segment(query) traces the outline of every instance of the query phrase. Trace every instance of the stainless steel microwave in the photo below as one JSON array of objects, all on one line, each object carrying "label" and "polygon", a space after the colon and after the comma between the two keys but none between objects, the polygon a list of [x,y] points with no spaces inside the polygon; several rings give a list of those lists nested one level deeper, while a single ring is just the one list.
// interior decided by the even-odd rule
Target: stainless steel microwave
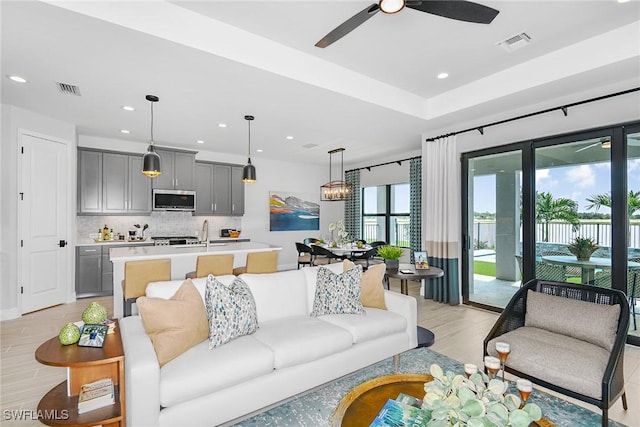
[{"label": "stainless steel microwave", "polygon": [[196,192],[187,190],[176,190],[154,189],[152,191],[153,205],[153,211],[195,211],[196,207]]}]

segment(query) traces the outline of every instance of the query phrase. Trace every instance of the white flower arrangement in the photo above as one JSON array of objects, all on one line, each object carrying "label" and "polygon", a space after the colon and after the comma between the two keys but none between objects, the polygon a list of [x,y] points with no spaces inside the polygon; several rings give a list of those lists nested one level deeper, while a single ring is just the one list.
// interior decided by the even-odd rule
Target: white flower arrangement
[{"label": "white flower arrangement", "polygon": [[331,240],[334,241],[334,231],[338,230],[337,231],[338,236],[340,240],[341,241],[346,241],[346,239],[349,233],[347,232],[346,232],[344,223],[342,219],[338,220],[329,224],[329,230],[331,233]]},{"label": "white flower arrangement", "polygon": [[520,408],[522,402],[519,396],[511,394],[505,394],[507,386],[503,381],[497,379],[489,380],[488,376],[482,372],[473,373],[469,378],[463,375],[457,375],[450,371],[444,372],[440,366],[433,364],[430,368],[430,373],[433,378],[431,382],[425,383],[425,395],[423,400],[422,407],[431,417],[427,425],[437,427],[456,427],[460,426],[475,427],[495,426],[500,427],[527,427],[534,421],[538,421],[541,417],[541,410],[537,405],[529,403]]}]

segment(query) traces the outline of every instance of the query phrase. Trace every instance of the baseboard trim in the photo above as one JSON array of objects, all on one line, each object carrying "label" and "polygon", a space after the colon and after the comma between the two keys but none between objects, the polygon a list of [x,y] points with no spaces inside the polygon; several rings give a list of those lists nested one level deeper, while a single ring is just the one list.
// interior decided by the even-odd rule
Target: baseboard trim
[{"label": "baseboard trim", "polygon": [[21,317],[21,315],[17,307],[11,307],[13,308],[5,309],[0,309],[0,321],[2,321],[14,319]]}]

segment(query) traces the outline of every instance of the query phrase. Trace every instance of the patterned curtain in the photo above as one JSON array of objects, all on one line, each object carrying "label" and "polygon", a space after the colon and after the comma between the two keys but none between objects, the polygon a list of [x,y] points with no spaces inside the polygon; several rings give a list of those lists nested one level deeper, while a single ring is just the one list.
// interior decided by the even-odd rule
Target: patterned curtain
[{"label": "patterned curtain", "polygon": [[456,305],[460,303],[459,258],[460,244],[460,202],[459,198],[460,186],[460,173],[456,145],[456,136],[450,136],[431,142],[427,142],[423,148],[424,170],[424,206],[423,213],[426,225],[425,230],[425,245],[431,265],[444,269],[444,277],[432,280],[426,284],[425,297],[441,302]]},{"label": "patterned curtain", "polygon": [[410,189],[410,231],[411,263],[415,263],[414,255],[415,251],[421,251],[422,249],[422,158],[415,158],[410,160],[410,177],[409,181]]},{"label": "patterned curtain", "polygon": [[346,172],[345,173],[345,181],[353,190],[352,197],[351,197],[345,201],[344,210],[345,208],[344,217],[345,229],[348,233],[348,239],[361,239],[361,199],[360,176],[360,170],[351,170]]}]

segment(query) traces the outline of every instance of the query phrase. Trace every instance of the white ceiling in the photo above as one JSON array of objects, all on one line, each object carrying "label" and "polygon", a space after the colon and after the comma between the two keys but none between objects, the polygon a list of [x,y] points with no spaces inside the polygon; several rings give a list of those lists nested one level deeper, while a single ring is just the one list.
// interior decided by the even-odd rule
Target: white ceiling
[{"label": "white ceiling", "polygon": [[[2,26],[2,102],[76,124],[79,134],[143,142],[149,140],[150,116],[145,94],[158,95],[161,101],[154,107],[156,144],[246,156],[247,126],[243,116],[252,113],[252,148],[265,151],[251,154],[255,164],[261,157],[313,163],[328,163],[328,150],[344,146],[345,164],[376,164],[420,152],[421,133],[432,136],[542,108],[558,106],[558,100],[568,103],[640,85],[640,0],[627,2],[604,1],[485,1],[481,3],[501,11],[491,25],[469,24],[408,9],[392,16],[379,13],[339,41],[322,50],[313,45],[332,29],[373,2],[369,1],[154,1],[0,2]],[[523,48],[509,53],[497,43],[525,31],[533,41]],[[59,93],[56,82],[78,85],[81,97]],[[17,84],[3,77],[14,74],[26,77],[28,84]],[[123,104],[137,107],[135,112],[122,111]],[[437,80],[439,72],[449,72],[449,79]],[[130,135],[121,134],[119,129],[130,129]]]}]

